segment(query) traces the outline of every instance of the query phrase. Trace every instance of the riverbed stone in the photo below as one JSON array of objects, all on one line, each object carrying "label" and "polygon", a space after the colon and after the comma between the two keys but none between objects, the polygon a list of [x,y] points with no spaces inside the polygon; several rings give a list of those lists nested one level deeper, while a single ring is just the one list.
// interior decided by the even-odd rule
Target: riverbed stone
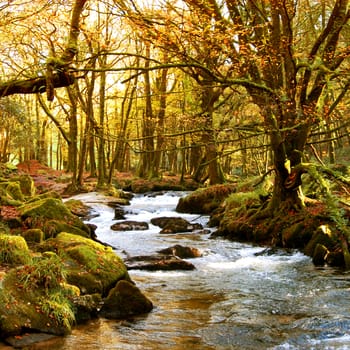
[{"label": "riverbed stone", "polygon": [[113,319],[121,319],[150,312],[153,308],[153,304],[135,285],[128,281],[122,280],[117,283],[115,287],[111,289],[101,308],[99,315],[106,318]]},{"label": "riverbed stone", "polygon": [[200,257],[204,254],[198,249],[194,247],[188,247],[180,245],[176,245],[172,246],[158,251],[158,253],[168,255],[173,255],[183,259],[193,258]]},{"label": "riverbed stone", "polygon": [[182,213],[201,214],[210,214],[221,205],[228,196],[232,193],[236,191],[236,184],[218,184],[220,185],[215,185],[204,188],[200,188],[192,192],[188,195],[184,197],[180,198],[175,211]]},{"label": "riverbed stone", "polygon": [[131,257],[124,260],[128,270],[136,270],[134,269],[143,270],[154,271],[163,270],[167,271],[176,270],[194,270],[195,266],[191,263],[180,258],[176,256],[172,255],[154,254],[155,255],[139,256]]},{"label": "riverbed stone", "polygon": [[152,224],[160,227],[163,229],[159,232],[162,234],[168,234],[177,233],[192,232],[196,230],[200,230],[204,228],[202,225],[198,223],[191,223],[183,218],[179,217],[158,217],[156,218],[152,218],[151,221]]},{"label": "riverbed stone", "polygon": [[[6,343],[12,346],[13,348],[18,349],[26,349],[33,345],[37,343],[46,344],[47,346],[49,341],[56,338],[57,336],[52,334],[42,333],[27,333],[20,336],[14,336],[8,337],[5,339]],[[38,349],[41,348],[43,349],[43,347],[38,347]]]},{"label": "riverbed stone", "polygon": [[117,205],[114,209],[114,220],[125,220],[125,210],[119,205]]},{"label": "riverbed stone", "polygon": [[142,222],[129,220],[125,220],[125,221],[114,223],[110,228],[114,231],[125,231],[142,230],[146,230],[150,227],[149,226],[147,222]]}]

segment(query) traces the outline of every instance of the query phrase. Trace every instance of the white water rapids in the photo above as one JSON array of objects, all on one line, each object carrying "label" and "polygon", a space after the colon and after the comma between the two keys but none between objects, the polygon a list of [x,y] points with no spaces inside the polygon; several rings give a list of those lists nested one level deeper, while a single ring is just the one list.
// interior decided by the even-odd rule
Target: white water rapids
[{"label": "white water rapids", "polygon": [[[97,225],[97,238],[113,246],[120,257],[152,254],[161,249],[177,244],[199,248],[203,253],[203,257],[189,260],[197,267],[194,271],[150,272],[135,270],[130,271],[130,275],[137,285],[154,303],[154,309],[150,314],[122,321],[99,319],[75,328],[71,334],[61,340],[49,349],[82,349],[86,350],[99,349],[131,349],[180,350],[184,349],[203,350],[220,349],[350,349],[350,274],[328,268],[315,268],[309,258],[298,252],[269,255],[255,255],[265,248],[218,239],[210,239],[208,234],[189,233],[175,234],[159,234],[160,228],[150,224],[149,230],[120,232],[111,231],[110,227],[114,222],[114,210],[105,204],[107,198],[95,193],[74,196],[94,208],[99,215],[88,222]],[[128,220],[149,221],[153,217],[166,216],[180,216],[206,225],[208,218],[196,215],[179,214],[174,211],[179,198],[183,193],[171,192],[156,196],[137,195],[126,208]]]}]

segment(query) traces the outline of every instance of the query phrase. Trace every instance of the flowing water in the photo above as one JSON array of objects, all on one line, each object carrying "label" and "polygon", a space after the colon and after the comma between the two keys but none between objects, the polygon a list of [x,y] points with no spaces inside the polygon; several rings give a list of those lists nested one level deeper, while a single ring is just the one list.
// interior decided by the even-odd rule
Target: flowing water
[{"label": "flowing water", "polygon": [[[189,260],[197,267],[194,271],[150,272],[135,270],[130,271],[130,275],[137,285],[154,303],[154,309],[150,314],[123,321],[99,319],[75,328],[72,333],[50,348],[63,350],[74,349],[121,349],[125,350],[144,349],[194,350],[229,349],[350,349],[350,274],[328,268],[315,268],[309,258],[298,252],[269,255],[258,255],[265,248],[218,239],[209,239],[210,234],[189,233],[170,235],[159,234],[159,228],[150,224],[149,230],[120,232],[109,230],[114,221],[114,210],[103,203],[105,199],[96,192],[77,196],[95,209],[100,215],[89,221],[98,227],[96,232],[99,239],[112,245],[120,256],[153,254],[158,250],[177,244],[200,248],[204,257]],[[205,225],[209,218],[203,216],[182,214],[173,212],[182,193],[169,193],[153,197],[140,195],[135,196],[130,205],[124,208],[128,211],[127,219],[149,222],[152,217],[167,216],[179,216]]]}]

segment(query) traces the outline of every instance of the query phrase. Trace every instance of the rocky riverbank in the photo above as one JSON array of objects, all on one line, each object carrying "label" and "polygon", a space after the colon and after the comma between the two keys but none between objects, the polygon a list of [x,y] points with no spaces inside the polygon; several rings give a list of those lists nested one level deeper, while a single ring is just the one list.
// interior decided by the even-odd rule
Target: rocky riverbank
[{"label": "rocky riverbank", "polygon": [[1,339],[14,346],[25,338],[27,343],[38,339],[38,333],[54,335],[64,335],[70,332],[73,326],[100,315],[107,317],[124,318],[151,311],[153,306],[151,301],[140,291],[130,278],[125,263],[113,252],[112,248],[94,240],[94,227],[85,224],[75,213],[88,213],[90,209],[74,201],[63,202],[59,194],[55,190],[37,194],[33,179],[26,174],[5,179],[0,179],[1,222],[0,229],[0,261],[1,265],[0,282],[0,331]]}]

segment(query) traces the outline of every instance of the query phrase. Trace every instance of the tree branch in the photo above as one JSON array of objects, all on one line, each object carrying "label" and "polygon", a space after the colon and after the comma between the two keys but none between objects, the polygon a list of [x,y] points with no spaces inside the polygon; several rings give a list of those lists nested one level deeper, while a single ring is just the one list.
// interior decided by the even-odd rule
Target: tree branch
[{"label": "tree branch", "polygon": [[39,76],[28,79],[21,80],[21,79],[12,80],[0,84],[0,98],[6,96],[17,94],[30,94],[48,92],[48,99],[53,99],[53,93],[52,89],[69,86],[74,82],[75,78],[69,67],[73,60],[77,52],[78,42],[78,37],[80,32],[79,25],[80,16],[87,0],[76,0],[73,7],[70,26],[70,30],[66,47],[59,59],[49,59],[47,63],[48,72],[48,76]]}]

